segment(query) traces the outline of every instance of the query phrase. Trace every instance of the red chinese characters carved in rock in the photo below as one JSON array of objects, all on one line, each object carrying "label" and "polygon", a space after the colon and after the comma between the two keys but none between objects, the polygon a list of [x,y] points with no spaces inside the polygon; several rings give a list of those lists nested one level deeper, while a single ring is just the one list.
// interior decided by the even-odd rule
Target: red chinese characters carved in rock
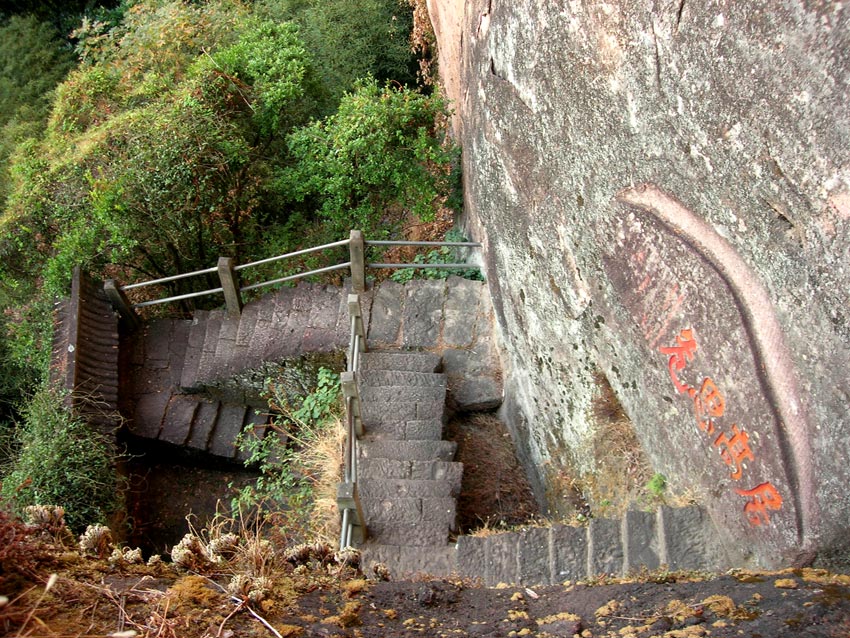
[{"label": "red chinese characters carved in rock", "polygon": [[671,379],[678,393],[683,393],[693,389],[686,384],[683,384],[680,380],[677,373],[682,371],[688,362],[693,360],[697,345],[691,329],[681,330],[681,332],[677,337],[677,346],[659,348],[661,353],[669,354],[668,367]]},{"label": "red chinese characters carved in rock", "polygon": [[769,482],[765,482],[750,490],[735,490],[737,494],[749,499],[743,510],[747,516],[749,522],[754,526],[759,526],[771,522],[767,510],[777,511],[781,509],[783,503],[783,499],[773,484]]},{"label": "red chinese characters carved in rock", "polygon": [[[660,352],[668,356],[668,372],[678,394],[686,394],[693,399],[694,412],[698,429],[713,437],[713,445],[718,451],[722,460],[731,470],[730,476],[735,482],[742,479],[745,461],[755,461],[755,456],[749,444],[749,434],[735,423],[731,427],[731,436],[722,430],[714,437],[718,428],[715,420],[723,416],[726,410],[725,397],[710,377],[704,377],[699,390],[683,381],[681,374],[689,363],[694,360],[697,347],[693,329],[689,328],[681,331],[674,346],[658,348]],[[750,490],[735,489],[736,493],[749,499],[744,507],[744,513],[752,526],[760,526],[770,522],[768,511],[777,511],[781,509],[783,500],[773,483],[765,482]]]}]

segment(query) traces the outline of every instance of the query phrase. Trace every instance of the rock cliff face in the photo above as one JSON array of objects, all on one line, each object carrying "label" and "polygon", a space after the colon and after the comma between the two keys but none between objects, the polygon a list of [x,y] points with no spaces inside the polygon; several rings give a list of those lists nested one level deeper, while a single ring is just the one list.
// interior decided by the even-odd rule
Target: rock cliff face
[{"label": "rock cliff face", "polygon": [[592,474],[594,373],[604,373],[624,407],[653,466],[679,488],[692,488],[707,505],[733,559],[768,566],[794,561],[811,550],[834,548],[850,521],[850,417],[848,413],[850,354],[850,150],[850,9],[837,2],[786,1],[775,3],[660,1],[431,0],[448,88],[458,114],[471,231],[485,242],[488,273],[507,364],[505,415],[529,465],[536,468],[540,495],[559,466]]}]

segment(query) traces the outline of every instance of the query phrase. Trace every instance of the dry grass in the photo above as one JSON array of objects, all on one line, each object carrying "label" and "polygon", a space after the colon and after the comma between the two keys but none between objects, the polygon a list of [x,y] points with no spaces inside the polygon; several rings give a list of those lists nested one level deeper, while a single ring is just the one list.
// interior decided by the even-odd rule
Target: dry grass
[{"label": "dry grass", "polygon": [[312,503],[311,534],[313,538],[333,542],[339,537],[340,523],[336,500],[338,484],[343,480],[344,467],[343,462],[347,428],[339,417],[323,426],[316,439],[308,443],[301,452],[302,463],[313,484],[312,488],[313,498]]},{"label": "dry grass", "polygon": [[624,411],[609,382],[601,372],[597,372],[594,378],[598,391],[592,405],[592,414],[596,425],[593,443],[593,451],[596,467],[593,477],[584,478],[582,491],[597,515],[619,515],[634,501],[647,500],[646,484],[653,475],[653,471],[637,437],[632,423]]},{"label": "dry grass", "polygon": [[457,501],[458,521],[461,531],[469,533],[475,530],[503,530],[513,526],[530,524],[540,514],[523,468],[516,457],[513,443],[506,428],[493,414],[462,415],[453,421],[447,427],[447,439],[456,441],[458,445],[456,460],[464,464],[464,469],[461,492]]}]

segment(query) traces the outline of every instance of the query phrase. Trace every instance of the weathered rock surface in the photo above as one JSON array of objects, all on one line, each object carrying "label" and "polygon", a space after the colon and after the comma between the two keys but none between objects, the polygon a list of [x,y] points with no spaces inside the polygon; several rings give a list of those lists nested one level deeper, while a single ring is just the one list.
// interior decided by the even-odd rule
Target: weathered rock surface
[{"label": "weathered rock surface", "polygon": [[[563,3],[466,1],[459,15],[459,2],[432,0],[442,52],[459,51],[458,67],[442,71],[461,78],[446,84],[460,116],[470,231],[485,244],[489,284],[503,341],[506,385],[505,414],[543,495],[546,471],[564,464],[591,474],[593,373],[603,371],[633,422],[647,455],[673,486],[692,488],[705,503],[727,549],[737,560],[772,566],[839,543],[850,521],[848,419],[850,344],[850,260],[850,165],[846,148],[850,124],[850,10],[838,3],[785,2],[768,5],[714,1]],[[659,189],[634,190],[617,199],[618,193],[645,182]]]}]

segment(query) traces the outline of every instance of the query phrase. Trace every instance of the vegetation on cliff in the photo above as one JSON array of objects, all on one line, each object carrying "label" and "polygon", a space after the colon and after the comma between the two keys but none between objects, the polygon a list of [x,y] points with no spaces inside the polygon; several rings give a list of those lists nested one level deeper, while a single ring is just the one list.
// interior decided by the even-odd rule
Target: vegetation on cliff
[{"label": "vegetation on cliff", "polygon": [[131,281],[209,267],[222,254],[244,262],[338,238],[352,226],[384,234],[408,218],[432,218],[453,186],[456,152],[444,135],[445,104],[436,91],[417,87],[417,61],[410,48],[412,7],[396,0],[368,0],[353,10],[346,0],[205,0],[127,0],[106,4],[22,3],[16,15],[0,14],[0,49],[5,54],[0,72],[0,278],[0,351],[7,374],[0,388],[0,427],[5,496],[20,494],[15,459],[26,447],[22,433],[38,430],[35,412],[19,403],[45,377],[49,353],[52,300],[67,293],[72,267],[79,264],[96,277]]}]

